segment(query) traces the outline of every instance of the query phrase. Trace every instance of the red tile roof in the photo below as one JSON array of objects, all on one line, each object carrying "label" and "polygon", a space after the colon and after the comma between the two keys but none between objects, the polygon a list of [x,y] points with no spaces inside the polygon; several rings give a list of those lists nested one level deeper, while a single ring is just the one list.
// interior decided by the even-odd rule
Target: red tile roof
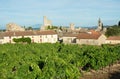
[{"label": "red tile roof", "polygon": [[100,34],[100,32],[98,31],[92,30],[88,31],[91,32],[93,34]]},{"label": "red tile roof", "polygon": [[91,30],[87,33],[85,31],[84,33],[74,34],[68,33],[70,34],[66,34],[62,37],[77,37],[77,39],[98,39],[101,35],[101,33],[97,31]]},{"label": "red tile roof", "polygon": [[77,39],[97,39],[102,35],[98,32],[93,32],[95,33],[80,33],[77,37]]},{"label": "red tile roof", "polygon": [[77,34],[67,34],[63,35],[63,37],[77,37],[79,35]]},{"label": "red tile roof", "polygon": [[64,36],[67,37],[77,37],[77,39],[98,39],[101,35],[101,33],[93,30],[89,31],[91,32],[85,33],[73,34],[67,34],[63,36],[64,38]]},{"label": "red tile roof", "polygon": [[111,36],[106,39],[108,40],[120,40],[120,36]]},{"label": "red tile roof", "polygon": [[97,39],[102,35],[100,34],[92,34],[86,33],[82,33],[78,35],[77,39]]},{"label": "red tile roof", "polygon": [[0,34],[0,36],[22,36],[35,35],[49,35],[58,34],[54,31],[50,31],[52,30],[48,31],[14,31],[16,32],[10,31],[4,32]]}]

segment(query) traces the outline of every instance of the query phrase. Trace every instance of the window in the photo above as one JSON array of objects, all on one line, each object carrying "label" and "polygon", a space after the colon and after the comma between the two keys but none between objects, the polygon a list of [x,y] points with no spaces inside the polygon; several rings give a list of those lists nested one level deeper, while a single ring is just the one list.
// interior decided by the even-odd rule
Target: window
[{"label": "window", "polygon": [[42,38],[41,34],[40,37],[41,38]]},{"label": "window", "polygon": [[32,39],[33,44],[34,43],[34,39]]},{"label": "window", "polygon": [[11,36],[8,37],[11,39]]},{"label": "window", "polygon": [[42,42],[42,39],[40,39],[40,42]]}]

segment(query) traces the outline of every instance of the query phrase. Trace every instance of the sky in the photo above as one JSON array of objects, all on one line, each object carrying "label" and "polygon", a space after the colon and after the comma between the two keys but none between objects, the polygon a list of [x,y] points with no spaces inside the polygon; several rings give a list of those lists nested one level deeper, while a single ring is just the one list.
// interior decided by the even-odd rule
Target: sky
[{"label": "sky", "polygon": [[2,27],[2,25],[5,25],[12,22],[12,23],[16,23],[20,25],[30,25],[39,24],[43,24],[43,16],[47,16],[48,19],[51,20],[53,25],[64,26],[69,26],[70,23],[74,23],[77,26],[97,26],[98,22],[98,20],[100,17],[104,25],[114,25],[118,23],[119,20],[120,22],[120,0],[0,0],[0,27]]}]

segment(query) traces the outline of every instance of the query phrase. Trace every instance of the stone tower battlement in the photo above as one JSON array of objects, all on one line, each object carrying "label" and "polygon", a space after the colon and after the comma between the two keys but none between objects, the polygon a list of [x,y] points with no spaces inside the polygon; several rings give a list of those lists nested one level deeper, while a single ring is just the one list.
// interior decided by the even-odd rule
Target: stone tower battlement
[{"label": "stone tower battlement", "polygon": [[52,26],[52,21],[50,20],[45,16],[43,16],[43,25],[41,26],[41,30],[45,30],[47,28],[45,27]]}]

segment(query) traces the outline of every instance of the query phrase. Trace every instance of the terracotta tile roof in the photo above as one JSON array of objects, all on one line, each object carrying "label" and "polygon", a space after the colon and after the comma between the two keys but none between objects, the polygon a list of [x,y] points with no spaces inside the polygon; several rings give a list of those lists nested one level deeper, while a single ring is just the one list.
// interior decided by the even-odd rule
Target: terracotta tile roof
[{"label": "terracotta tile roof", "polygon": [[16,32],[10,31],[12,32],[8,31],[6,32],[4,32],[0,34],[0,36],[22,36],[35,35],[49,35],[58,34],[54,31],[14,31]]},{"label": "terracotta tile roof", "polygon": [[99,33],[80,33],[77,37],[77,39],[97,39],[102,35]]},{"label": "terracotta tile roof", "polygon": [[120,36],[111,36],[106,39],[108,40],[120,40]]},{"label": "terracotta tile roof", "polygon": [[77,37],[79,35],[77,34],[64,34],[63,37]]},{"label": "terracotta tile roof", "polygon": [[101,33],[96,31],[92,31],[94,30],[91,31],[87,33],[83,32],[84,33],[74,34],[66,34],[62,37],[77,37],[77,39],[98,39],[101,35]]},{"label": "terracotta tile roof", "polygon": [[46,31],[38,31],[37,34],[44,35],[49,35],[58,34],[54,31],[50,30]]},{"label": "terracotta tile roof", "polygon": [[93,34],[102,34],[98,31],[92,30],[88,31],[91,32]]}]

